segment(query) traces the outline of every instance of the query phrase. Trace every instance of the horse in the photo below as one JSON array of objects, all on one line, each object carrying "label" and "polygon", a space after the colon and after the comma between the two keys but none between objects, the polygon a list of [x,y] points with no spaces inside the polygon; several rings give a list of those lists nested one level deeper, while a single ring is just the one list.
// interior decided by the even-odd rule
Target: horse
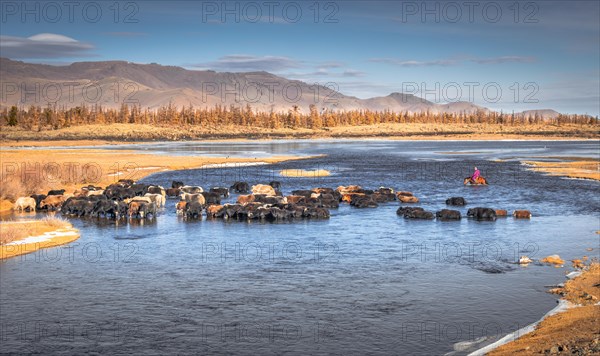
[{"label": "horse", "polygon": [[473,177],[466,177],[463,182],[465,186],[466,185],[488,185],[488,183],[486,179],[484,177],[480,176],[474,181],[472,178]]}]

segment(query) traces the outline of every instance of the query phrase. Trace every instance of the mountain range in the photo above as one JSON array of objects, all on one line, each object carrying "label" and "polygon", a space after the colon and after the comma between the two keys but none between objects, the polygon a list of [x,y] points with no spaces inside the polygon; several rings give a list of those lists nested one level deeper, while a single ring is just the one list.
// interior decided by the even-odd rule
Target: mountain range
[{"label": "mountain range", "polygon": [[[225,106],[250,107],[257,111],[289,111],[295,108],[301,112],[307,112],[313,103],[318,110],[367,110],[403,112],[460,113],[489,112],[487,108],[463,101],[438,104],[410,94],[392,93],[386,96],[363,99],[343,94],[330,87],[309,84],[301,81],[287,79],[264,71],[236,73],[207,70],[190,70],[175,66],[165,66],[157,64],[140,64],[123,61],[78,62],[62,66],[28,63],[0,57],[0,76],[1,80],[0,107],[18,105],[26,107],[32,105],[46,106],[50,103],[66,107],[100,104],[104,107],[117,108],[124,103],[131,105],[138,104],[143,108],[155,109],[163,106],[172,105],[179,108],[191,105],[198,108],[213,107],[217,104]],[[549,118],[559,115],[555,110],[528,110],[522,114]]]}]

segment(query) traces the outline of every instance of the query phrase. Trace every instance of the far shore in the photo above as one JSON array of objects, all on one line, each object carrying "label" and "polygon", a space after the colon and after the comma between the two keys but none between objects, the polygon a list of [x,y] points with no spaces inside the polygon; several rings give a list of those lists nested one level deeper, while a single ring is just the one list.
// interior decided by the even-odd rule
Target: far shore
[{"label": "far shore", "polygon": [[314,139],[328,140],[333,139],[351,140],[372,139],[397,140],[459,140],[463,141],[480,140],[587,140],[600,139],[600,125],[581,125],[569,124],[561,125],[547,124],[512,126],[493,124],[445,124],[387,123],[362,126],[343,126],[318,129],[292,128],[270,129],[232,126],[207,128],[195,126],[155,126],[139,124],[84,125],[52,130],[33,131],[7,127],[2,127],[0,138],[3,146],[88,146],[165,141],[216,141],[231,142],[255,140]]}]

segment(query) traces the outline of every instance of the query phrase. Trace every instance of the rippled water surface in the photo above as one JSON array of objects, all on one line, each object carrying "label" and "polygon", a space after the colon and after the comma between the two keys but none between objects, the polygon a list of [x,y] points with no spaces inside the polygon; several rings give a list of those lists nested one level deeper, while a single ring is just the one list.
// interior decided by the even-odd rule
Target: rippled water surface
[{"label": "rippled water surface", "polygon": [[[243,143],[163,143],[142,145],[143,151],[173,154],[261,157],[290,154],[327,156],[272,165],[164,172],[142,180],[168,186],[173,179],[205,187],[226,186],[239,179],[254,183],[281,180],[285,194],[294,189],[355,184],[370,188],[385,186],[411,191],[422,200],[419,205],[433,211],[445,208],[446,197],[465,196],[469,207],[482,206],[505,209],[529,209],[534,213],[532,220],[499,219],[495,222],[478,222],[465,219],[459,222],[409,221],[395,215],[399,202],[383,204],[375,209],[360,210],[343,205],[326,221],[300,221],[280,223],[205,221],[183,221],[175,215],[173,199],[155,221],[118,224],[87,219],[72,219],[83,235],[78,241],[67,246],[40,251],[2,262],[0,278],[0,312],[3,336],[2,351],[53,354],[105,353],[110,354],[392,354],[435,355],[450,352],[456,342],[504,334],[535,321],[556,305],[556,297],[546,293],[544,286],[563,282],[568,267],[560,269],[533,264],[525,268],[513,263],[523,254],[536,258],[558,253],[566,260],[586,255],[596,256],[598,241],[600,207],[597,182],[552,177],[527,171],[519,159],[580,156],[598,159],[598,142],[503,142],[286,141]],[[281,169],[328,169],[333,175],[320,178],[286,178],[278,175]],[[474,165],[480,168],[491,184],[484,187],[464,187],[461,179],[471,174]]]}]

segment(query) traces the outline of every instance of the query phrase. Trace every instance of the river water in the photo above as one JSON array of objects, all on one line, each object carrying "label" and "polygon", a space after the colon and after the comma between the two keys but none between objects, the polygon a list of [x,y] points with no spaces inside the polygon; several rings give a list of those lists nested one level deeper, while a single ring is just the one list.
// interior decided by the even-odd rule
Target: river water
[{"label": "river water", "polygon": [[[279,179],[285,194],[295,189],[357,184],[370,189],[382,186],[411,191],[422,200],[419,205],[432,211],[444,208],[447,197],[462,196],[470,203],[460,211],[477,206],[532,210],[532,220],[499,219],[495,222],[480,222],[464,219],[460,222],[408,221],[396,215],[399,202],[383,204],[374,209],[356,209],[345,205],[333,210],[330,220],[277,223],[206,221],[185,221],[175,216],[173,199],[156,220],[139,223],[118,223],[86,219],[71,219],[83,236],[71,245],[38,251],[2,262],[0,277],[0,316],[2,327],[2,352],[45,354],[280,354],[381,354],[440,355],[453,351],[454,343],[486,339],[485,343],[537,320],[556,305],[556,297],[546,293],[546,286],[562,282],[570,267],[556,268],[534,264],[524,267],[515,264],[521,254],[535,259],[557,253],[564,259],[598,256],[599,182],[552,177],[526,170],[519,160],[578,156],[599,159],[598,142],[484,141],[477,142],[329,141],[279,141],[275,142],[197,143],[160,143],[115,147],[169,155],[202,155],[261,158],[276,155],[325,155],[317,158],[270,165],[242,166],[163,172],[145,178],[143,182],[169,186],[172,179],[203,187],[228,186],[239,179],[254,184]],[[289,178],[278,176],[281,169],[329,169],[329,177]],[[491,185],[465,188],[461,180],[472,172],[477,165]]]}]

